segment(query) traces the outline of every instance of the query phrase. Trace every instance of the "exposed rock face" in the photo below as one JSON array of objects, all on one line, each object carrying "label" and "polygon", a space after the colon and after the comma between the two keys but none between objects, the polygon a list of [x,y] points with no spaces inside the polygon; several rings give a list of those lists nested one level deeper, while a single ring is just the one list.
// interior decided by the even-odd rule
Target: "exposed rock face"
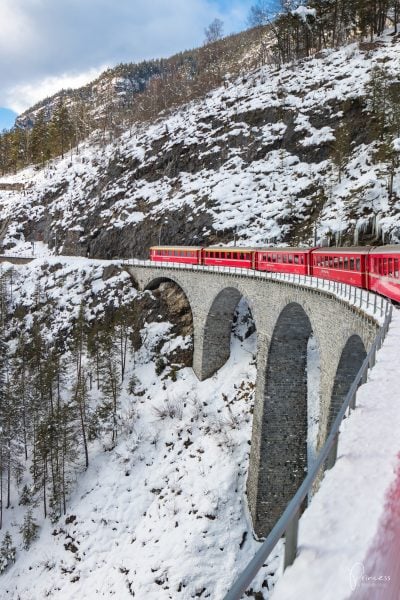
[{"label": "exposed rock face", "polygon": [[[25,189],[0,189],[0,222],[8,221],[5,248],[11,248],[16,242],[41,240],[63,253],[101,258],[124,257],[147,257],[149,246],[157,244],[206,245],[236,241],[249,245],[315,243],[378,243],[399,240],[400,175],[398,166],[378,157],[377,117],[372,112],[367,85],[373,66],[386,66],[390,90],[395,89],[400,51],[400,40],[394,38],[366,51],[354,45],[280,68],[263,67],[226,85],[154,122],[135,126],[110,145],[94,143],[82,145],[78,153],[53,162],[37,172],[27,171],[3,182],[8,185],[21,184]],[[347,142],[342,149],[340,182],[338,170],[338,131],[341,126],[347,130]],[[390,168],[394,172],[391,189],[387,186]]]},{"label": "exposed rock face", "polygon": [[[166,349],[163,354],[164,359],[170,363],[178,364],[181,366],[192,366],[193,360],[193,322],[192,315],[188,301],[181,289],[173,283],[165,282],[160,285],[155,291],[144,293],[142,297],[138,300],[139,308],[139,319],[138,326],[134,328],[134,347],[139,349],[141,342],[139,332],[145,323],[152,323],[162,321],[167,321],[171,323],[172,327],[169,332],[172,337],[179,336],[183,338],[190,338],[189,343],[184,343],[170,352]],[[165,339],[160,341],[158,351],[164,345]]]}]

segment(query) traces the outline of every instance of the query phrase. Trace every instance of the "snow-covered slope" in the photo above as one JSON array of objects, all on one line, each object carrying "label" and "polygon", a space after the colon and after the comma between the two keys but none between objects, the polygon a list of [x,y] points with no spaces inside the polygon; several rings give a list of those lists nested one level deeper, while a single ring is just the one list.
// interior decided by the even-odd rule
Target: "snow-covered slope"
[{"label": "snow-covered slope", "polygon": [[[244,494],[250,443],[255,374],[254,355],[256,334],[247,335],[249,325],[247,304],[241,303],[238,308],[230,359],[214,377],[200,384],[191,368],[178,369],[175,377],[168,376],[168,369],[159,375],[154,349],[161,342],[161,354],[165,356],[188,342],[171,334],[171,324],[163,320],[145,322],[141,332],[142,345],[137,352],[130,353],[118,407],[119,443],[112,449],[109,434],[89,445],[90,467],[85,471],[78,459],[66,514],[54,523],[44,517],[39,494],[33,515],[40,527],[38,539],[28,551],[22,548],[20,530],[27,507],[18,505],[23,485],[31,480],[27,471],[17,486],[13,485],[10,508],[4,511],[3,532],[9,530],[17,549],[17,560],[0,578],[0,598],[39,600],[46,598],[94,599],[106,597],[152,599],[222,598],[233,577],[251,557],[258,545],[252,538],[250,523],[246,514]],[[72,321],[78,317],[79,307],[83,301],[87,322],[102,319],[107,305],[117,306],[135,302],[138,296],[125,272],[102,261],[56,258],[39,260],[14,270],[12,305],[21,317],[14,316],[13,323],[29,333],[33,319],[48,315],[41,325],[43,338],[51,344],[61,336],[68,338]],[[280,560],[276,557],[260,575],[254,587],[271,586],[277,576]],[[90,407],[98,404],[101,393],[94,384],[90,396]],[[68,397],[71,383],[61,393]]]},{"label": "snow-covered slope", "polygon": [[[375,66],[385,66],[390,81],[397,81],[400,52],[399,36],[388,36],[367,47],[354,44],[278,69],[265,66],[234,81],[153,124],[134,126],[113,144],[88,142],[62,160],[57,160],[40,170],[30,169],[0,180],[0,214],[8,247],[18,240],[42,240],[68,253],[100,257],[145,256],[151,243],[207,243],[237,239],[244,244],[263,244],[270,242],[313,243],[315,235],[319,241],[336,236],[340,242],[352,243],[365,233],[371,241],[396,241],[400,240],[398,199],[400,192],[399,168],[395,166],[392,195],[388,191],[389,165],[374,158],[376,145],[365,87]],[[351,144],[339,184],[338,171],[331,158],[339,124],[346,126]],[[25,190],[1,191],[1,183],[23,182]]]}]

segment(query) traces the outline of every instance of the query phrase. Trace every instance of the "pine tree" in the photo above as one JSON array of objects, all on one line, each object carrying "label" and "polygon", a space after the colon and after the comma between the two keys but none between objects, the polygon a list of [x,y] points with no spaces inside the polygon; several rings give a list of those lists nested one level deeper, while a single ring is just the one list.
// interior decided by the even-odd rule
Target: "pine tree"
[{"label": "pine tree", "polygon": [[24,484],[20,495],[19,504],[25,506],[30,505],[32,501],[32,491],[28,485]]},{"label": "pine tree", "polygon": [[3,573],[10,564],[15,562],[16,558],[16,549],[13,543],[12,538],[9,532],[7,531],[3,539],[0,549],[0,573]]},{"label": "pine tree", "polygon": [[63,96],[61,96],[52,116],[50,124],[50,139],[53,153],[59,155],[63,158],[66,151],[70,148],[73,143],[73,134],[74,134],[72,121],[71,121],[68,109],[65,105]]},{"label": "pine tree", "polygon": [[20,532],[22,536],[23,544],[23,549],[29,549],[32,543],[37,539],[38,533],[39,528],[33,517],[31,508],[30,510],[29,508],[24,517],[24,522],[21,528],[20,527]]},{"label": "pine tree", "polygon": [[46,119],[44,110],[41,110],[37,115],[30,135],[29,142],[30,157],[31,161],[42,166],[50,159],[51,153],[49,137],[49,124]]},{"label": "pine tree", "polygon": [[111,441],[114,446],[116,442],[118,431],[117,413],[118,405],[118,400],[121,390],[121,385],[118,374],[117,363],[112,355],[108,355],[103,366],[103,381],[102,388],[104,399],[101,412],[99,415],[103,422],[105,429],[111,432]]}]

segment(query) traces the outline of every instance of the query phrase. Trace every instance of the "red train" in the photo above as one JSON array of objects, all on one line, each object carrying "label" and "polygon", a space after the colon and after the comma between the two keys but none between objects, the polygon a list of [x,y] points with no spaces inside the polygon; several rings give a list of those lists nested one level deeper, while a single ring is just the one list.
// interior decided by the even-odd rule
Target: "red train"
[{"label": "red train", "polygon": [[260,271],[303,274],[345,283],[381,294],[400,303],[400,245],[377,247],[325,248],[306,249],[302,248],[265,248],[215,247],[175,246],[155,246],[150,248],[150,260],[157,261],[192,264],[224,266],[253,269]]}]

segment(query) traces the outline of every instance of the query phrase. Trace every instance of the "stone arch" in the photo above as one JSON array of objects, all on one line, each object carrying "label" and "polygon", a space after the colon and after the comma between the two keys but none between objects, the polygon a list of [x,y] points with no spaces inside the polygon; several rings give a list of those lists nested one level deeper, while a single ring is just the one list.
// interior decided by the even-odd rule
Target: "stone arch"
[{"label": "stone arch", "polygon": [[159,308],[166,307],[166,314],[173,327],[172,332],[183,336],[190,335],[193,342],[193,346],[188,348],[176,348],[175,353],[178,359],[184,357],[184,364],[193,366],[193,353],[195,341],[195,329],[194,316],[191,302],[183,286],[173,278],[169,277],[157,277],[150,280],[144,287],[144,291],[151,291],[161,303]]},{"label": "stone arch", "polygon": [[230,355],[230,344],[232,328],[232,323],[235,310],[242,298],[246,300],[254,320],[254,314],[251,304],[248,300],[237,288],[231,287],[226,287],[218,293],[214,299],[208,312],[206,318],[203,335],[202,363],[201,370],[201,379],[206,379],[211,376],[226,363]]},{"label": "stone arch", "polygon": [[[313,335],[313,330],[310,319],[302,306],[296,302],[291,302],[281,311],[275,324],[268,350],[262,411],[255,411],[255,419],[260,419],[253,429],[252,453],[259,453],[258,460],[251,460],[251,465],[258,462],[258,474],[256,482],[253,474],[249,473],[248,489],[249,499],[253,498],[253,507],[250,503],[254,529],[257,535],[264,536],[268,534],[297,490],[305,476],[307,468],[307,443],[308,421],[307,414],[308,392],[307,361],[309,342]],[[249,487],[256,484],[256,495]]]},{"label": "stone arch", "polygon": [[341,353],[333,384],[331,399],[329,407],[327,435],[329,435],[330,430],[348,392],[355,378],[367,355],[366,349],[364,343],[359,335],[353,334],[347,341]]}]

